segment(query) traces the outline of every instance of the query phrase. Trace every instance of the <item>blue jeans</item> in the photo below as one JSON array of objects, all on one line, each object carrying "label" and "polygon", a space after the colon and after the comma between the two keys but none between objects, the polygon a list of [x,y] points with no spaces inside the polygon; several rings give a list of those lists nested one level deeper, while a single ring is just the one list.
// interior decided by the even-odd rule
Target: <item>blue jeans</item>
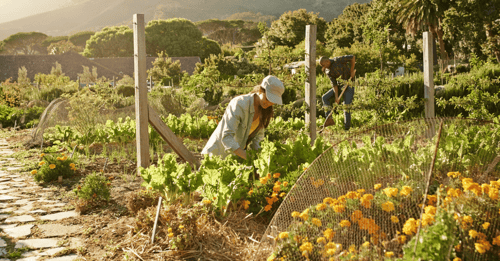
[{"label": "blue jeans", "polygon": [[[332,103],[334,102],[335,96],[334,90],[333,88],[328,91],[322,96],[323,106],[326,107],[326,117],[330,114],[331,110]],[[347,86],[347,90],[345,92],[343,96],[344,99],[343,104],[351,104],[353,99],[354,93],[354,87]],[[349,129],[351,125],[351,115],[350,111],[348,111],[344,110],[344,126],[345,130],[349,130]],[[342,92],[342,86],[339,86],[339,92]]]}]

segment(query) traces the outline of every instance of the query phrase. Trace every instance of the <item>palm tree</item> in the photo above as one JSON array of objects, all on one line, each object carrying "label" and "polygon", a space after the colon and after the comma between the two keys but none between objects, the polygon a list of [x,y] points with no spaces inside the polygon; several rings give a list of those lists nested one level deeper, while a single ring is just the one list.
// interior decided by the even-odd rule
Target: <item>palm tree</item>
[{"label": "palm tree", "polygon": [[442,20],[444,16],[444,12],[448,9],[451,1],[449,0],[395,0],[400,2],[396,6],[397,20],[406,29],[406,33],[414,36],[418,31],[427,27],[430,32],[437,36],[439,42],[441,61],[443,65],[447,58],[443,38]]}]

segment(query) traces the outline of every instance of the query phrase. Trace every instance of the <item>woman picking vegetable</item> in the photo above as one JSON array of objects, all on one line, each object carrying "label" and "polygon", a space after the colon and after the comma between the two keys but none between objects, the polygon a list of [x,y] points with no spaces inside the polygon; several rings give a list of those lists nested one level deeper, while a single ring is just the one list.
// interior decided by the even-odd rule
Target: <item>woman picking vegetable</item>
[{"label": "woman picking vegetable", "polygon": [[273,105],[276,104],[282,105],[282,95],[284,91],[284,85],[277,77],[269,75],[265,77],[260,85],[255,86],[253,90],[248,94],[239,96],[231,100],[221,120],[201,153],[211,155],[219,155],[224,158],[231,153],[233,153],[246,160],[246,149],[249,147],[255,150],[260,148],[260,142],[264,137],[264,129],[268,126],[273,115]]}]

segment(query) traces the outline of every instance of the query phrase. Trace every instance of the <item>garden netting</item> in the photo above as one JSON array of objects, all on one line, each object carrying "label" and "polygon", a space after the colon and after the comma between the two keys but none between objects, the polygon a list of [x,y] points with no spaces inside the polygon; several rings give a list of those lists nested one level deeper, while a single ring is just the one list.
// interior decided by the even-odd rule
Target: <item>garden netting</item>
[{"label": "garden netting", "polygon": [[[500,260],[500,219],[498,193],[500,186],[500,125],[489,121],[448,118],[436,118],[400,122],[378,126],[360,132],[335,144],[316,159],[304,172],[290,191],[272,219],[263,237],[255,260],[380,260],[388,257],[416,256],[416,260],[442,260],[433,258],[433,254],[447,261],[459,256],[464,260]],[[421,239],[416,244],[414,239],[418,232]]]}]

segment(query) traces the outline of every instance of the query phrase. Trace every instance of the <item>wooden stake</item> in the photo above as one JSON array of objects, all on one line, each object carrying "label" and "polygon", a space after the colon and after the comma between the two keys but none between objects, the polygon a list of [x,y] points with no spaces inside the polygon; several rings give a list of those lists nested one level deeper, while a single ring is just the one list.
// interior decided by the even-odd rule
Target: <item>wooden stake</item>
[{"label": "wooden stake", "polygon": [[144,14],[134,14],[133,20],[134,36],[134,63],[135,85],[135,102],[136,124],[137,162],[137,170],[139,174],[139,167],[147,168],[150,164],[149,145],[148,120],[149,118],[148,112],[147,91],[146,81],[147,77],[146,72],[146,56],[145,33]]},{"label": "wooden stake", "polygon": [[424,72],[424,88],[425,108],[425,118],[435,118],[434,103],[434,93],[433,70],[433,38],[432,33],[428,32],[424,32],[423,34]]},{"label": "wooden stake", "polygon": [[316,138],[316,34],[317,30],[316,25],[306,25],[305,58],[305,70],[307,77],[305,85],[305,101],[309,109],[306,111],[305,118],[305,122],[309,129],[311,141],[311,146],[313,145]]},{"label": "wooden stake", "polygon": [[151,244],[155,243],[154,242],[154,238],[156,231],[158,220],[160,212],[162,200],[162,199],[161,195],[159,198],[159,202],[158,203],[156,215],[153,229],[151,239]]}]

